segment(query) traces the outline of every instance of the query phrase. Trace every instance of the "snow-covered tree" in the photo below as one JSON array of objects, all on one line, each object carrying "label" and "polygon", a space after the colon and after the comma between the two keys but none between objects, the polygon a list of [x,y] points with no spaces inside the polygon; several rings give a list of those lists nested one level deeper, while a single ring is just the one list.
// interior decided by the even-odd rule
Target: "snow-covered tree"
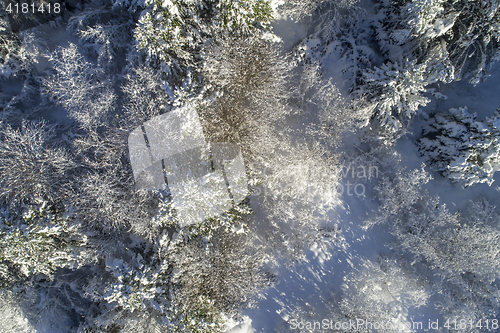
[{"label": "snow-covered tree", "polygon": [[114,279],[107,287],[103,299],[110,303],[115,302],[124,310],[131,312],[138,310],[146,310],[150,307],[162,312],[165,311],[166,295],[168,295],[168,280],[164,271],[161,270],[162,265],[156,265],[152,262],[147,264],[140,254],[136,254],[129,265],[121,259],[115,259],[106,265],[106,269],[112,273]]},{"label": "snow-covered tree", "polygon": [[442,228],[455,228],[458,224],[458,216],[449,212],[445,205],[439,204],[439,198],[431,197],[422,187],[432,178],[423,168],[419,170],[417,169],[410,172],[399,170],[391,177],[383,177],[374,189],[380,204],[378,211],[374,218],[368,221],[366,227],[381,223],[388,223],[390,227],[390,232],[398,238],[398,247],[404,251],[409,251],[419,258],[424,257],[429,260],[436,260],[440,259],[437,248],[442,241],[440,237]]},{"label": "snow-covered tree", "polygon": [[397,62],[393,63],[383,64],[380,68],[376,67],[363,73],[363,78],[364,84],[361,85],[353,92],[355,96],[362,99],[366,105],[362,106],[372,113],[372,118],[376,119],[384,131],[391,133],[396,133],[407,126],[412,118],[417,112],[419,107],[424,106],[431,101],[422,94],[426,91],[425,87],[427,84],[424,75],[426,68],[424,65],[419,65],[412,61],[408,61],[401,65]]},{"label": "snow-covered tree", "polygon": [[[417,0],[415,1],[410,1],[403,7],[402,11],[407,21],[405,22],[411,29],[413,34],[417,36],[421,36],[428,39],[438,37],[446,33],[446,28],[451,28],[450,24],[446,25],[444,21],[438,21],[444,11],[445,0]],[[443,22],[442,26],[438,25]],[[453,23],[453,21],[448,23]]]},{"label": "snow-covered tree", "polygon": [[82,285],[80,293],[92,306],[85,313],[85,320],[80,323],[79,331],[90,332],[114,330],[118,332],[126,332],[138,330],[146,332],[158,332],[161,328],[167,325],[165,313],[169,303],[169,290],[168,263],[159,260],[158,253],[153,251],[147,246],[143,247],[144,243],[132,244],[119,240],[122,249],[113,244],[105,259],[98,266],[94,266],[90,275]]},{"label": "snow-covered tree", "polygon": [[[9,89],[0,94],[0,118],[3,123],[16,127],[20,126],[23,119],[26,119],[40,110],[40,89],[42,80],[37,74],[37,69],[35,64],[39,62],[47,48],[46,41],[46,36],[38,30],[34,29],[25,30],[9,36],[8,29],[0,33],[0,57],[0,76],[7,80],[16,78],[22,80],[22,88],[19,94],[16,90],[6,93]],[[1,62],[4,61],[3,66]]]},{"label": "snow-covered tree", "polygon": [[[428,285],[424,278],[419,276],[413,267],[403,259],[397,259],[383,255],[379,255],[374,260],[360,259],[359,266],[344,276],[341,291],[333,290],[320,296],[323,300],[322,308],[316,308],[307,302],[300,306],[294,307],[290,314],[280,311],[286,322],[279,326],[274,332],[292,333],[297,331],[311,333],[344,331],[353,333],[386,332],[418,332],[419,327],[413,324],[413,316],[415,311],[427,305],[431,294],[427,291]],[[340,328],[334,324],[341,324]],[[323,321],[326,317],[327,321]]]},{"label": "snow-covered tree", "polygon": [[122,157],[126,151],[128,133],[135,124],[130,122],[128,118],[116,116],[117,97],[112,87],[113,83],[106,76],[105,72],[87,62],[79,52],[76,45],[71,44],[66,48],[59,48],[49,58],[53,65],[55,74],[44,80],[43,84],[44,92],[58,104],[64,106],[70,117],[77,122],[78,128],[70,130],[67,134],[67,138],[72,144],[81,165],[97,169],[108,167],[115,168],[123,163]]},{"label": "snow-covered tree", "polygon": [[24,30],[17,34],[12,32],[8,18],[0,16],[0,76],[6,79],[12,76],[15,76],[29,72],[33,64],[38,62],[40,55],[44,51],[46,46],[43,41],[40,33],[32,29]]},{"label": "snow-covered tree", "polygon": [[106,271],[110,272],[111,276],[104,274],[94,277],[85,289],[87,298],[99,304],[94,314],[89,314],[89,319],[85,327],[90,331],[95,330],[116,329],[127,333],[127,327],[141,327],[147,324],[170,331],[181,332],[222,332],[226,320],[239,313],[242,308],[251,304],[257,292],[263,288],[266,282],[262,270],[263,257],[250,242],[248,235],[230,226],[219,225],[210,231],[180,229],[172,237],[165,231],[154,246],[154,251],[142,250],[136,251],[139,247],[133,247],[134,253],[126,253],[133,257],[129,261],[111,256],[106,260]]},{"label": "snow-covered tree", "polygon": [[103,316],[98,318],[91,318],[87,317],[87,321],[83,322],[79,327],[79,331],[87,333],[109,330],[122,333],[133,332],[156,333],[165,331],[165,326],[162,320],[161,313],[153,311],[143,311],[137,310],[133,312],[117,309],[116,308],[112,310],[107,310]]},{"label": "snow-covered tree", "polygon": [[456,109],[450,109],[448,113],[440,113],[432,117],[427,128],[424,129],[423,138],[419,139],[418,144],[420,153],[427,158],[431,166],[441,174],[455,181],[464,181],[464,188],[477,183],[486,183],[490,186],[493,182],[493,174],[500,169],[500,109],[496,110],[493,116],[489,117],[483,122],[476,120],[476,114],[469,113],[467,107],[463,107]]},{"label": "snow-covered tree", "polygon": [[343,95],[337,85],[333,83],[331,79],[326,80],[319,63],[314,63],[304,66],[299,82],[292,96],[292,105],[299,107],[299,112],[318,115],[319,124],[309,124],[306,132],[319,138],[325,139],[329,146],[338,148],[347,132],[355,132],[361,127],[367,127],[371,114],[364,114],[368,111],[358,106],[358,102],[350,100]]},{"label": "snow-covered tree", "polygon": [[276,120],[282,120],[284,115],[288,112],[284,104],[290,94],[287,85],[291,67],[280,53],[279,45],[257,38],[235,38],[225,37],[215,41],[213,45],[206,52],[203,73],[207,86],[215,95],[214,102],[200,108],[199,113],[204,130],[209,140],[217,142],[235,142],[241,144],[245,158],[252,153],[248,150],[254,145],[254,138],[261,131],[258,127],[264,122],[270,123]]},{"label": "snow-covered tree", "polygon": [[399,240],[399,246],[406,251],[410,251],[418,257],[424,257],[428,263],[450,279],[457,279],[465,273],[473,274],[477,279],[489,284],[496,279],[500,271],[496,262],[499,251],[497,239],[500,235],[496,222],[499,216],[489,204],[482,199],[471,204],[470,211],[463,214],[453,214],[449,212],[445,205],[439,203],[439,199],[430,197],[422,187],[431,177],[423,170],[408,173],[400,173],[392,180],[383,177],[381,183],[374,188],[381,203],[377,218],[370,223],[390,223],[391,231]]},{"label": "snow-covered tree", "polygon": [[454,19],[454,25],[447,38],[448,49],[450,60],[455,68],[457,78],[467,78],[471,83],[476,84],[484,80],[493,62],[499,60],[500,52],[500,9],[497,1],[476,1],[454,0],[451,3],[450,13],[454,11],[459,13]]},{"label": "snow-covered tree", "polygon": [[[454,228],[447,229],[438,236],[442,241],[435,247],[439,249],[436,258],[431,259],[444,269],[438,273],[442,278],[433,289],[441,295],[436,302],[436,306],[445,318],[458,321],[466,316],[476,323],[487,318],[496,318],[500,312],[500,291],[497,283],[499,275],[498,255],[499,251],[498,241],[500,234],[498,223],[500,216],[494,206],[491,206],[485,198],[481,197],[471,202],[460,212],[460,223]],[[484,332],[485,326],[470,328],[471,332]]]},{"label": "snow-covered tree", "polygon": [[[79,168],[78,173],[74,173],[72,185],[73,193],[68,198],[68,206],[76,208],[75,220],[81,222],[87,227],[110,231],[114,228],[132,227],[135,232],[150,238],[158,231],[152,219],[157,205],[156,193],[144,191],[136,191],[133,184],[131,167],[128,162],[127,139],[131,130],[139,124],[145,112],[148,117],[160,111],[154,108],[161,102],[156,96],[163,96],[154,75],[147,78],[149,71],[131,70],[137,74],[134,78],[130,77],[123,87],[123,91],[132,93],[125,100],[125,117],[116,114],[118,103],[112,87],[114,83],[108,80],[104,71],[93,66],[82,57],[74,43],[66,48],[60,48],[49,57],[54,66],[55,74],[46,79],[44,83],[45,92],[66,109],[71,117],[78,122],[76,127],[65,133],[65,139],[71,143]],[[155,87],[152,92],[147,89]]]},{"label": "snow-covered tree", "polygon": [[54,128],[49,126],[44,122],[23,122],[21,128],[15,129],[7,125],[3,125],[0,130],[0,171],[2,175],[0,179],[1,188],[0,193],[2,198],[13,204],[19,204],[23,202],[35,203],[39,201],[48,200],[54,202],[58,200],[58,196],[62,194],[68,182],[67,178],[69,170],[73,169],[75,165],[70,156],[62,147],[56,144]]},{"label": "snow-covered tree", "polygon": [[153,219],[158,205],[156,193],[149,191],[139,190],[135,190],[132,182],[131,175],[128,177],[119,174],[119,170],[112,170],[106,169],[99,172],[91,171],[79,176],[76,185],[77,189],[73,195],[69,197],[69,205],[77,209],[75,217],[77,222],[82,222],[87,228],[108,231],[115,229],[119,230],[127,227],[144,236],[151,237],[158,231]]},{"label": "snow-covered tree", "polygon": [[497,1],[434,0],[405,1],[380,1],[378,7],[379,17],[375,22],[376,37],[391,61],[395,61],[402,57],[408,57],[413,60],[417,60],[419,64],[426,63],[432,56],[432,51],[439,47],[444,48],[445,52],[441,62],[444,68],[449,65],[453,76],[446,76],[447,80],[467,78],[471,83],[476,84],[484,80],[491,65],[494,61],[498,60],[500,36],[498,30],[500,15]]},{"label": "snow-covered tree", "polygon": [[[339,53],[344,75],[348,88],[354,92],[353,97],[362,103],[364,108],[382,127],[379,134],[391,137],[400,129],[404,129],[420,106],[425,106],[430,100],[422,94],[427,92],[427,85],[437,82],[449,82],[466,77],[471,78],[471,82],[476,83],[484,79],[490,64],[498,58],[498,35],[493,27],[498,25],[497,3],[488,2],[448,0],[428,0],[404,1],[377,1],[374,8],[377,14],[367,19],[374,30],[374,35],[362,22],[359,9],[352,2],[329,6],[327,1],[322,4],[325,13],[320,16],[350,13],[344,18],[339,17],[319,23],[316,33],[303,41],[297,49],[298,57],[306,63],[311,60],[321,62],[325,56],[334,52]],[[379,51],[382,51],[383,64],[373,68],[372,61],[380,61]],[[378,43],[377,48],[366,42],[373,37]]]},{"label": "snow-covered tree", "polygon": [[378,8],[384,17],[376,21],[376,36],[382,49],[390,61],[398,61],[402,58],[406,57],[426,66],[426,72],[424,76],[428,85],[438,81],[449,82],[455,79],[454,74],[454,67],[450,61],[446,43],[443,39],[443,35],[451,29],[454,23],[455,14],[445,15],[446,0],[417,0],[412,1],[384,2],[392,4]]},{"label": "snow-covered tree", "polygon": [[338,72],[345,81],[345,88],[349,89],[354,85],[361,71],[370,67],[375,53],[367,41],[371,36],[371,31],[361,23],[367,16],[366,10],[359,5],[359,1],[346,0],[342,1],[299,1],[286,1],[277,11],[283,10],[285,16],[299,17],[306,16],[310,8],[318,7],[315,13],[319,16],[318,20],[314,20],[315,26],[315,32],[303,39],[301,43],[294,48],[296,59],[303,64],[317,63],[321,65],[325,59],[333,53],[339,55],[338,66]]},{"label": "snow-covered tree", "polygon": [[497,286],[482,283],[478,283],[474,276],[470,275],[468,280],[467,276],[459,283],[448,283],[441,281],[434,287],[439,296],[434,304],[444,318],[449,319],[451,324],[449,328],[444,329],[445,333],[455,331],[453,321],[456,321],[456,327],[464,327],[460,320],[466,317],[468,322],[481,323],[482,327],[476,326],[471,328],[470,325],[465,330],[472,333],[493,332],[497,329],[491,326],[491,319],[489,322],[489,329],[487,329],[485,320],[488,318],[496,318],[500,310],[498,305],[500,300],[498,295],[500,291]]},{"label": "snow-covered tree", "polygon": [[268,2],[264,0],[253,0],[233,1],[223,0],[214,2],[205,0],[195,1],[161,1],[147,0],[147,4],[152,7],[144,12],[135,31],[135,35],[139,49],[144,50],[149,56],[162,62],[168,67],[164,70],[169,74],[175,74],[198,62],[196,55],[201,50],[204,42],[208,38],[212,38],[219,34],[226,35],[240,35],[247,36],[269,28],[272,10]]},{"label": "snow-covered tree", "polygon": [[2,215],[0,223],[0,280],[2,285],[8,285],[15,284],[23,279],[34,277],[39,274],[43,274],[47,278],[52,278],[55,271],[59,268],[65,267],[74,269],[92,261],[90,257],[92,251],[86,251],[87,241],[86,237],[80,233],[76,227],[61,219],[60,214],[51,212],[49,206],[45,203],[38,207],[32,207],[25,211],[21,218],[11,215],[6,212]]},{"label": "snow-covered tree", "polygon": [[497,225],[500,220],[500,216],[494,207],[490,205],[486,199],[481,198],[478,200],[470,202],[470,206],[462,214],[459,225],[453,229],[449,229],[439,234],[440,238],[445,240],[436,245],[439,249],[438,253],[439,257],[433,260],[440,262],[440,268],[447,271],[449,275],[473,274],[474,278],[485,283],[492,283],[500,276],[500,265],[498,261],[500,250],[499,242],[500,236],[500,230]]},{"label": "snow-covered tree", "polygon": [[498,225],[498,214],[482,199],[472,203],[465,213],[453,214],[444,205],[439,203],[439,199],[430,197],[422,187],[430,177],[422,170],[409,173],[400,173],[391,180],[385,179],[374,189],[382,203],[378,216],[380,223],[389,223],[391,232],[397,239],[396,249],[414,255],[416,267],[421,266],[428,267],[423,270],[433,284],[432,289],[438,296],[437,307],[445,316],[466,316],[476,320],[497,316],[499,310],[498,303],[498,286],[495,282],[499,275],[498,256],[500,252],[498,240],[500,236]]},{"label": "snow-covered tree", "polygon": [[71,205],[78,209],[79,217],[80,221],[94,228],[108,230],[115,228],[124,227],[131,216],[129,211],[134,208],[124,204],[131,197],[130,184],[125,184],[121,183],[121,179],[110,173],[91,172],[85,176],[81,175],[77,186],[78,190],[70,199]]},{"label": "snow-covered tree", "polygon": [[0,53],[2,61],[2,65],[1,70],[2,76],[9,76],[11,73],[13,65],[12,64],[14,54],[15,56],[15,51],[19,48],[20,44],[19,38],[12,31],[10,26],[8,17],[3,15],[0,18]]},{"label": "snow-covered tree", "polygon": [[165,110],[170,99],[166,92],[160,86],[161,81],[158,73],[150,67],[143,64],[136,68],[132,68],[126,76],[126,82],[121,88],[125,96],[126,100],[124,104],[124,109],[128,115],[132,118],[135,123],[140,124],[158,115]]},{"label": "snow-covered tree", "polygon": [[184,313],[191,317],[214,321],[221,312],[231,317],[242,307],[250,305],[256,294],[265,286],[265,279],[262,271],[263,255],[252,246],[250,239],[245,233],[226,231],[226,227],[220,227],[212,232],[208,238],[200,236],[186,241],[181,234],[170,243],[171,249],[170,259],[173,264],[173,271],[172,275],[173,291],[172,308],[176,309],[177,315]]},{"label": "snow-covered tree", "polygon": [[53,66],[55,73],[44,81],[44,88],[46,93],[59,104],[65,107],[68,112],[70,117],[77,121],[82,128],[88,130],[108,124],[110,112],[114,109],[115,105],[116,96],[104,72],[98,68],[94,67],[82,57],[75,44],[71,44],[66,48],[60,48],[50,55],[49,59]]},{"label": "snow-covered tree", "polygon": [[415,60],[425,56],[426,49],[433,38],[438,38],[454,25],[451,19],[451,25],[439,26],[444,10],[443,3],[446,1],[436,0],[403,0],[401,1],[377,1],[375,8],[377,15],[373,23],[375,30],[375,36],[384,55],[392,62],[401,60],[401,58],[406,57]]},{"label": "snow-covered tree", "polygon": [[311,16],[316,9],[318,8],[322,1],[320,0],[311,1],[293,0],[288,1],[282,1],[279,5],[278,9],[278,13],[286,17],[289,17],[297,21],[305,17]]},{"label": "snow-covered tree", "polygon": [[93,11],[86,11],[79,15],[72,17],[69,21],[67,30],[81,38],[84,49],[93,56],[97,56],[97,61],[98,65],[108,72],[112,72],[117,66],[129,48],[131,48],[134,24],[133,18],[130,13],[121,7],[115,7],[114,10],[106,10],[100,9],[93,15]]},{"label": "snow-covered tree", "polygon": [[[349,124],[342,124],[342,129],[334,127],[334,120],[349,118],[349,111],[334,85],[323,82],[317,78],[311,78],[315,82],[304,83],[301,91],[294,92],[288,88],[292,78],[291,71],[292,67],[280,53],[278,45],[260,39],[247,37],[247,39],[223,38],[218,40],[207,50],[203,72],[209,91],[213,93],[213,102],[202,104],[198,109],[204,130],[210,140],[236,142],[241,146],[250,184],[259,184],[254,200],[261,201],[269,218],[270,227],[273,233],[260,234],[271,247],[277,247],[292,261],[301,256],[305,245],[321,240],[321,232],[318,223],[320,216],[337,203],[336,185],[339,177],[335,170],[335,158],[320,144],[309,145],[303,140],[293,138],[294,134],[275,130],[281,128],[289,115],[321,110],[325,127],[298,134],[318,137],[320,132],[333,142],[332,131],[349,128]],[[296,105],[287,106],[290,101]],[[276,155],[277,150],[284,153]],[[315,95],[312,101],[310,95]],[[333,110],[337,106],[342,108]]]},{"label": "snow-covered tree", "polygon": [[[345,283],[341,286],[344,294],[340,303],[340,309],[345,318],[356,321],[363,320],[365,325],[357,326],[356,332],[372,332],[375,328],[379,332],[415,332],[419,331],[411,325],[413,321],[410,315],[411,311],[427,304],[429,294],[426,290],[425,281],[418,277],[410,265],[393,259],[380,257],[377,261],[361,260],[360,268],[345,277]],[[376,323],[380,328],[374,327]]]},{"label": "snow-covered tree", "polygon": [[342,12],[343,9],[347,9],[358,3],[358,0],[344,0],[340,1],[322,0],[315,0],[311,1],[303,0],[288,0],[286,1],[276,1],[277,10],[278,14],[291,18],[296,21],[298,21],[304,18],[312,16],[317,10],[323,17],[323,21],[329,15],[336,11]]},{"label": "snow-covered tree", "polygon": [[0,21],[0,75],[5,78],[10,76],[16,73],[24,67],[22,62],[19,58],[19,54],[21,49],[21,42],[19,38],[16,34],[11,31],[11,29],[8,18],[1,16]]},{"label": "snow-covered tree", "polygon": [[[455,68],[452,64],[447,50],[444,43],[438,43],[428,49],[426,57],[424,63],[426,70],[424,77],[428,84],[432,84],[438,82],[450,83],[456,79],[455,74]],[[441,98],[444,96],[434,95],[439,98]],[[432,91],[430,88],[429,91],[432,95]]]},{"label": "snow-covered tree", "polygon": [[170,196],[170,193],[167,194],[160,197],[159,208],[159,213],[157,218],[162,226],[166,226],[172,228],[176,228],[177,231],[182,233],[187,239],[195,239],[199,237],[211,237],[212,234],[222,228],[227,231],[238,232],[248,232],[248,227],[249,219],[253,212],[249,204],[247,199],[227,211],[223,213],[194,224],[190,224],[184,227],[179,227],[186,224],[179,220]]},{"label": "snow-covered tree", "polygon": [[[263,151],[258,163],[254,163],[250,182],[254,187],[253,199],[260,203],[262,211],[266,213],[266,220],[261,222],[266,228],[253,230],[277,257],[281,255],[289,264],[301,260],[304,256],[304,250],[314,244],[325,249],[333,246],[340,236],[336,229],[322,230],[320,222],[325,219],[329,211],[340,204],[338,186],[340,175],[336,166],[337,158],[326,152],[319,144],[310,146],[303,142],[290,143],[290,138],[286,137],[281,140],[271,141],[267,138],[258,144],[266,143],[271,151]],[[284,155],[278,155],[274,149],[282,149]]]}]

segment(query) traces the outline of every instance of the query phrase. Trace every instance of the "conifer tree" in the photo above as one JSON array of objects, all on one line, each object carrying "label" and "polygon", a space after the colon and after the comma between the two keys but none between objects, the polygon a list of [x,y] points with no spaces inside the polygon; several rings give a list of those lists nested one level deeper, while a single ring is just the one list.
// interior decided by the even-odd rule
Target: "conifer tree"
[{"label": "conifer tree", "polygon": [[419,107],[424,106],[431,101],[428,98],[422,95],[426,92],[425,65],[417,65],[415,61],[407,61],[402,64],[397,62],[393,63],[383,64],[380,68],[376,67],[363,73],[363,84],[359,86],[352,94],[361,99],[364,103],[363,108],[367,110],[366,114],[372,114],[372,117],[379,123],[382,128],[380,135],[391,135],[407,127],[414,114],[416,114]]},{"label": "conifer tree", "polygon": [[177,0],[171,1],[149,0],[145,3],[151,7],[144,12],[135,31],[135,36],[138,48],[145,51],[151,59],[159,61],[167,66],[164,71],[169,75],[181,74],[189,67],[199,63],[199,59],[197,55],[202,50],[204,42],[220,35],[231,35],[248,36],[269,30],[269,23],[272,16],[272,10],[268,2],[264,0],[253,0],[231,1],[227,0],[213,1],[204,0],[194,1]]},{"label": "conifer tree", "polygon": [[60,213],[53,213],[47,203],[37,206],[30,206],[21,217],[13,215],[7,211],[3,211],[0,220],[0,285],[5,286],[14,285],[26,279],[35,277],[41,274],[49,279],[53,278],[54,272],[62,267],[74,269],[91,262],[92,251],[88,248],[87,239],[76,226],[72,226],[69,222],[61,219]]},{"label": "conifer tree", "polygon": [[477,120],[475,114],[470,114],[466,106],[456,109],[450,109],[448,113],[440,113],[431,118],[428,127],[424,129],[423,137],[418,142],[419,152],[427,158],[431,166],[442,175],[447,177],[456,182],[461,182],[467,187],[476,183],[482,183],[493,184],[493,174],[500,169],[500,109],[496,110],[493,116],[489,117],[483,122]]}]

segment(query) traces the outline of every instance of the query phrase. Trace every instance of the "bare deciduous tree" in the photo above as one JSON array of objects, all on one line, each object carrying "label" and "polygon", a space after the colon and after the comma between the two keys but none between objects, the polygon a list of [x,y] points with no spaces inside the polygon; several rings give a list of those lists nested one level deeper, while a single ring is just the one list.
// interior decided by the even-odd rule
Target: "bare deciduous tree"
[{"label": "bare deciduous tree", "polygon": [[55,144],[53,128],[42,122],[24,122],[18,130],[4,124],[0,129],[0,172],[2,176],[0,180],[1,187],[0,192],[1,197],[15,204],[19,204],[25,201],[32,202],[43,200],[55,201],[62,192],[68,182],[67,173],[76,166],[66,151]]},{"label": "bare deciduous tree", "polygon": [[140,124],[165,111],[169,98],[164,90],[160,86],[161,81],[159,73],[152,68],[143,64],[140,67],[131,69],[126,77],[127,81],[121,88],[125,95],[126,101],[124,105],[125,110],[135,123]]},{"label": "bare deciduous tree", "polygon": [[55,100],[59,104],[65,107],[68,112],[70,117],[77,121],[82,128],[89,130],[101,126],[107,125],[110,119],[110,113],[114,110],[116,97],[104,73],[99,69],[94,67],[82,57],[75,44],[71,44],[66,48],[60,48],[50,55],[49,59],[52,63],[55,74],[47,78],[44,83],[45,92]]},{"label": "bare deciduous tree", "polygon": [[283,104],[290,96],[290,92],[287,86],[290,75],[291,67],[286,58],[280,55],[280,49],[275,43],[258,38],[236,38],[224,37],[216,40],[206,52],[203,70],[203,74],[210,91],[215,92],[215,101],[200,109],[200,115],[207,137],[213,141],[234,142],[242,144],[245,149],[249,149],[254,137],[260,135],[259,125],[264,123],[268,124],[277,119],[281,120],[289,111]]}]

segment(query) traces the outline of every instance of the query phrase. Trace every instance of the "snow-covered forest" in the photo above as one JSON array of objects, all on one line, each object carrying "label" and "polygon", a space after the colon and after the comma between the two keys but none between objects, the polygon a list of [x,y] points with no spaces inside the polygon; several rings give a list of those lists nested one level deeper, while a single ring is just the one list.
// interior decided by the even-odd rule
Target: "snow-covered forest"
[{"label": "snow-covered forest", "polygon": [[500,315],[500,184],[500,51],[500,0],[32,0],[0,0],[0,332],[233,332],[496,332]]}]

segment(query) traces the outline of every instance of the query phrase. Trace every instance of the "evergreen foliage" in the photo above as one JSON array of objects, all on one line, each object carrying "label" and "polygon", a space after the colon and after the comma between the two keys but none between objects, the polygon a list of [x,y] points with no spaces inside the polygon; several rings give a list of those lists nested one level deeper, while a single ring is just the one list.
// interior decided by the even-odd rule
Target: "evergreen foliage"
[{"label": "evergreen foliage", "polygon": [[428,127],[424,130],[423,137],[418,142],[419,152],[428,159],[430,165],[441,174],[456,182],[462,182],[465,188],[476,183],[486,183],[490,186],[493,182],[493,174],[500,169],[500,146],[499,142],[500,132],[500,109],[496,110],[493,116],[489,117],[483,122],[477,120],[475,114],[469,113],[467,107],[463,107],[456,109],[450,109],[448,113],[440,113],[431,118]]},{"label": "evergreen foliage", "polygon": [[264,0],[221,1],[186,1],[180,0],[168,1],[150,0],[146,3],[152,8],[144,12],[135,31],[138,48],[145,51],[151,59],[156,59],[165,64],[167,74],[174,74],[194,65],[200,61],[198,55],[205,41],[221,35],[251,36],[258,32],[269,29],[269,23],[272,16],[272,10],[268,2]]},{"label": "evergreen foliage", "polygon": [[31,207],[19,218],[3,210],[0,225],[0,283],[4,286],[14,285],[26,279],[42,274],[47,278],[53,278],[55,270],[65,267],[75,269],[92,261],[90,257],[91,251],[86,250],[88,244],[86,236],[81,234],[76,227],[61,219],[60,214],[53,213],[46,203],[37,207]]},{"label": "evergreen foliage", "polygon": [[263,255],[254,249],[247,234],[226,231],[224,227],[218,227],[207,237],[199,237],[183,240],[180,233],[170,245],[171,249],[173,266],[172,279],[174,295],[172,309],[175,309],[174,316],[178,316],[182,313],[190,317],[201,319],[208,322],[217,322],[222,313],[230,318],[237,313],[243,307],[250,305],[255,294],[263,288],[265,284],[264,273],[260,271],[263,260]]},{"label": "evergreen foliage", "polygon": [[416,64],[415,62],[407,62],[401,65],[397,62],[393,64],[383,64],[380,69],[376,67],[363,73],[363,80],[365,83],[354,93],[367,102],[366,103],[367,113],[371,113],[373,118],[375,118],[389,135],[399,132],[402,129],[407,127],[410,121],[420,106],[424,106],[431,101],[423,95],[427,83],[424,77],[425,71],[425,66]]},{"label": "evergreen foliage", "polygon": [[381,16],[376,27],[377,31],[377,36],[383,49],[392,61],[398,60],[402,51],[413,56],[420,63],[425,63],[432,55],[434,49],[440,47],[444,49],[442,65],[451,65],[454,76],[449,78],[459,80],[466,77],[472,84],[477,84],[485,79],[492,62],[498,60],[499,42],[498,27],[500,15],[497,1],[428,0],[404,1],[380,1],[379,12]]}]

